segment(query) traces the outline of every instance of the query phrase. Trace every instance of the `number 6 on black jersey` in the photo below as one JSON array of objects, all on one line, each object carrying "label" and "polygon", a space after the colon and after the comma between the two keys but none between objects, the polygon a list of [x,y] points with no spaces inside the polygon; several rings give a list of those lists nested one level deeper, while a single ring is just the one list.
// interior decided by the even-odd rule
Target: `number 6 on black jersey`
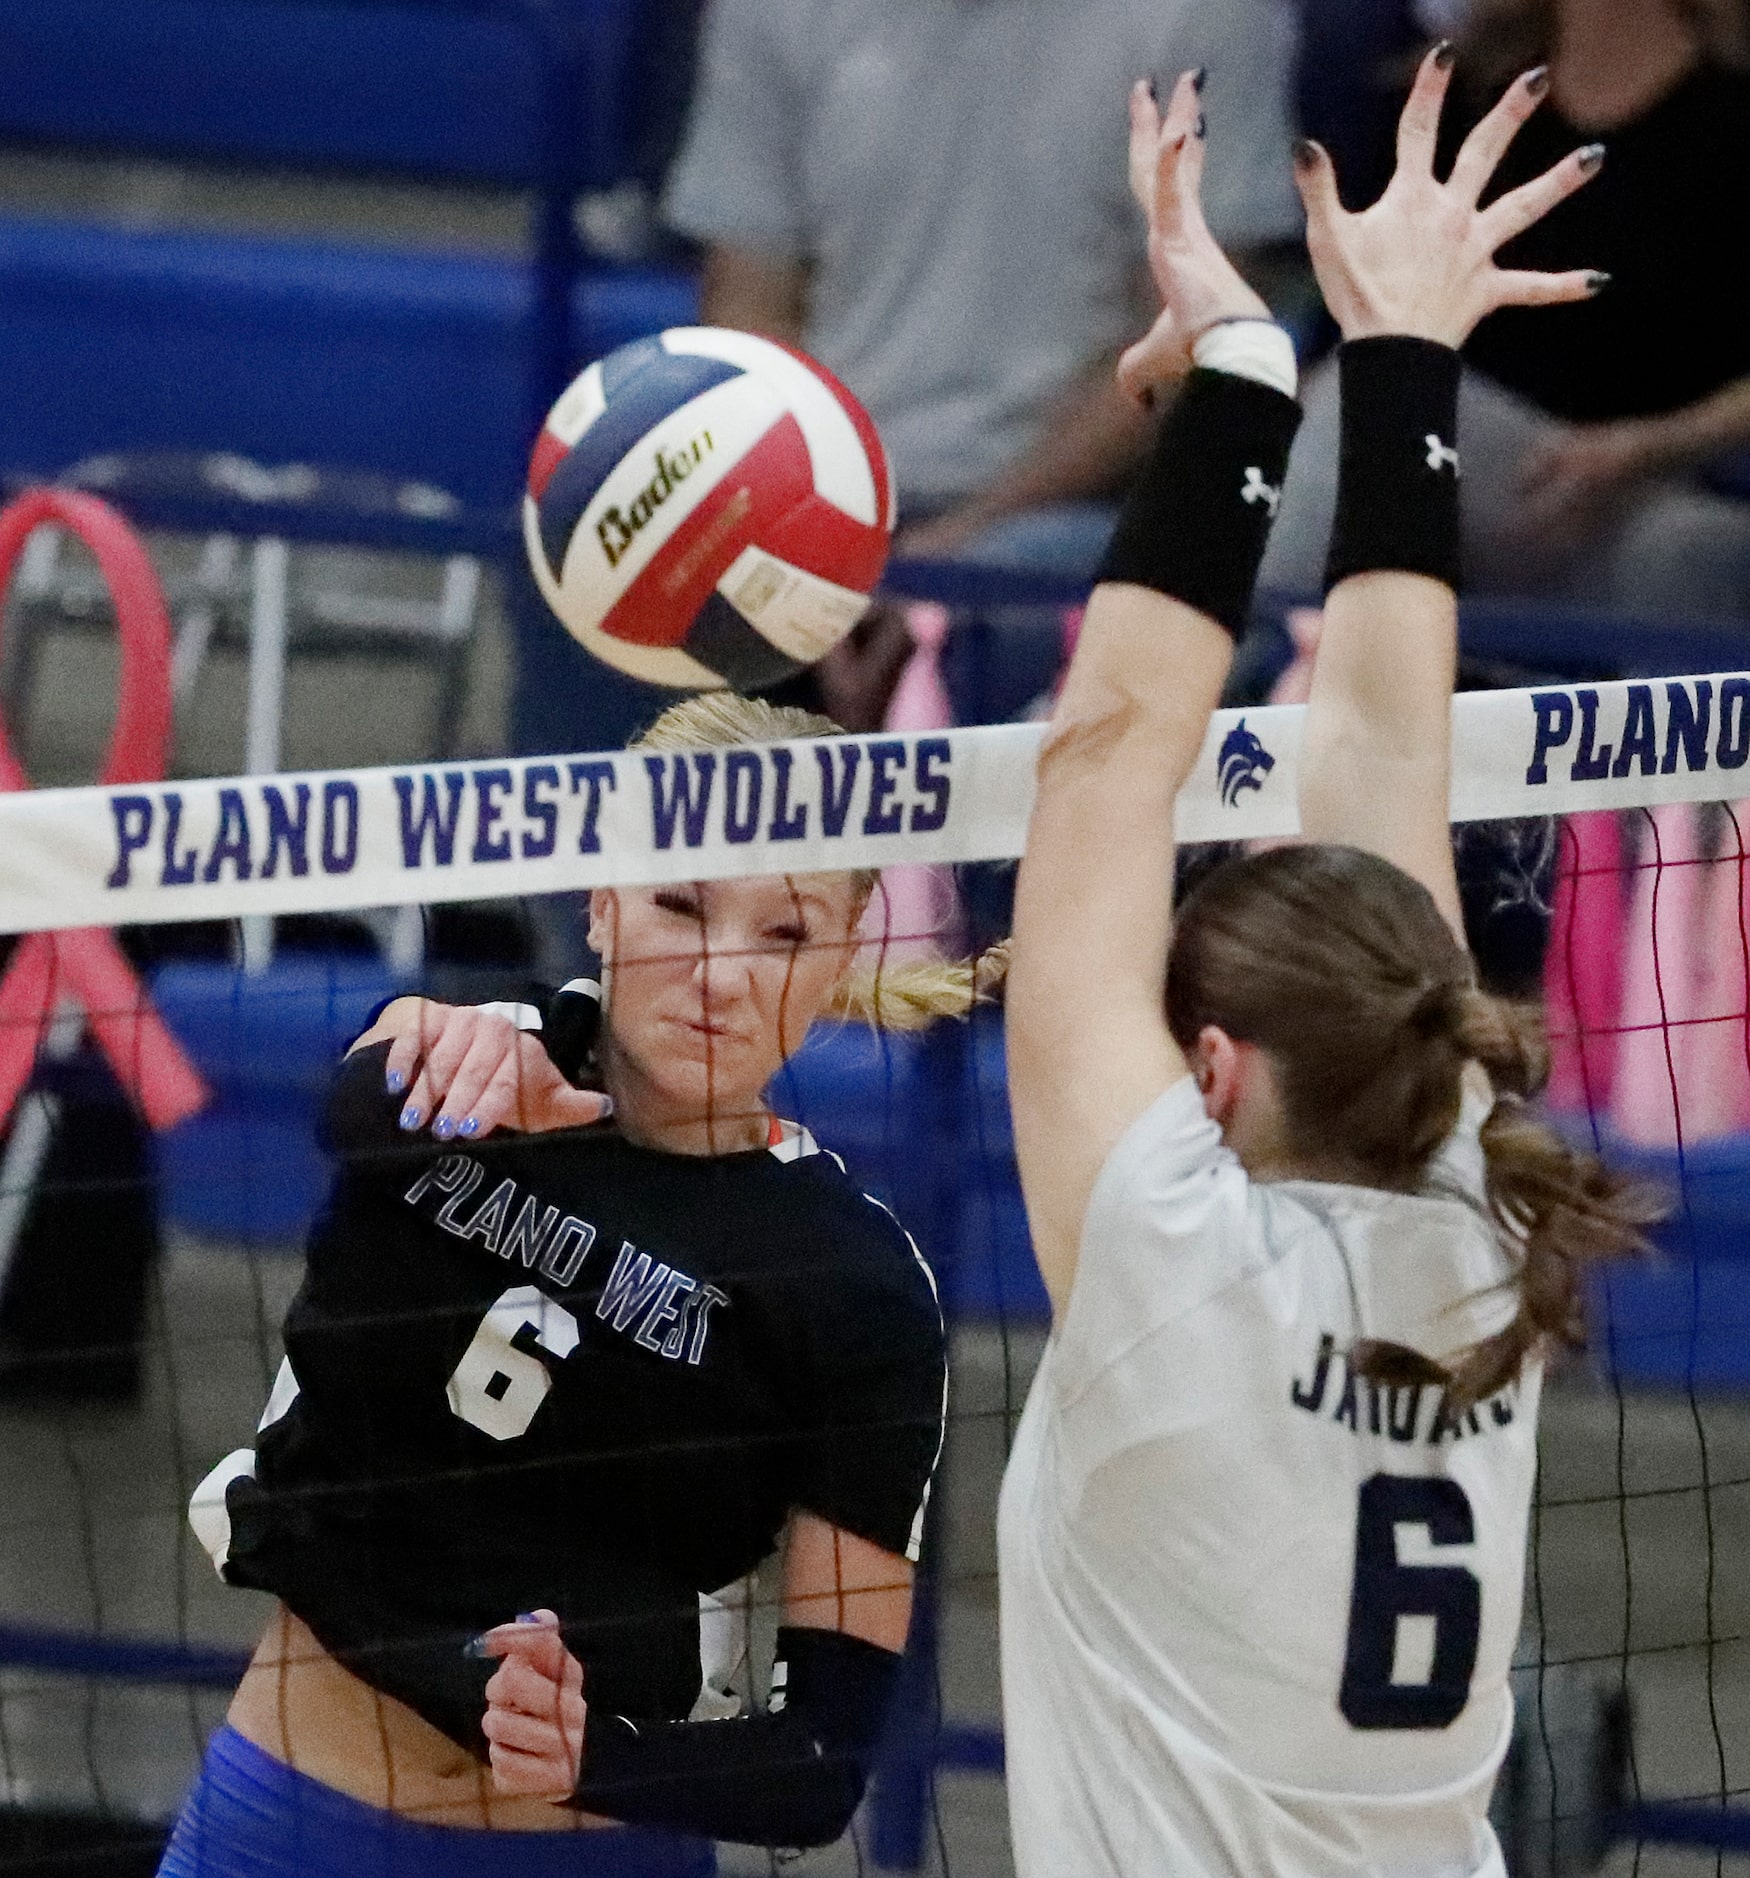
[{"label": "number 6 on black jersey", "polygon": [[489,1310],[448,1381],[446,1395],[453,1414],[499,1441],[523,1436],[552,1386],[551,1374],[538,1356],[516,1345],[516,1337],[528,1331],[540,1348],[561,1359],[570,1355],[580,1342],[579,1326],[573,1315],[534,1286],[520,1286],[504,1292]]},{"label": "number 6 on black jersey", "polygon": [[[1466,1707],[1477,1656],[1481,1618],[1481,1587],[1476,1575],[1465,1566],[1399,1563],[1396,1530],[1402,1524],[1424,1526],[1433,1546],[1469,1545],[1476,1539],[1472,1509],[1462,1488],[1451,1479],[1407,1477],[1382,1473],[1365,1480],[1360,1490],[1350,1623],[1339,1703],[1344,1717],[1357,1729],[1423,1730],[1448,1728]],[[1413,1683],[1392,1680],[1402,1618],[1429,1617],[1435,1629],[1428,1679]]]}]

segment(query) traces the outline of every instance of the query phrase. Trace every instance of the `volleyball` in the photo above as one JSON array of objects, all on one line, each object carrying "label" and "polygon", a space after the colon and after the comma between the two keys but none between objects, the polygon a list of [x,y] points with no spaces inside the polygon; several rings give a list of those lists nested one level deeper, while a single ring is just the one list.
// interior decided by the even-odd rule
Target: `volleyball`
[{"label": "volleyball", "polygon": [[525,541],[535,580],[564,627],[594,655],[635,678],[677,688],[751,690],[771,685],[812,664],[839,642],[865,611],[886,559],[894,522],[893,481],[875,425],[851,394],[817,363],[778,343],[740,331],[683,327],[626,345],[584,370],[553,405],[533,449],[524,504]]}]

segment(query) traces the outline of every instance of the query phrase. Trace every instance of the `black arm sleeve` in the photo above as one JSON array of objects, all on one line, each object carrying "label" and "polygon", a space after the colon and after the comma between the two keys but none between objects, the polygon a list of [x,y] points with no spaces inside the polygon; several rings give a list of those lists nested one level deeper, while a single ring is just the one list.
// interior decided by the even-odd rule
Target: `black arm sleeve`
[{"label": "black arm sleeve", "polygon": [[780,1629],[769,1712],[726,1721],[637,1723],[590,1709],[586,1725],[583,1773],[572,1801],[577,1808],[637,1825],[661,1826],[722,1840],[775,1848],[804,1848],[831,1844],[844,1833],[861,1800],[883,1731],[901,1660],[897,1654],[841,1632],[787,1626]]},{"label": "black arm sleeve", "polygon": [[542,1040],[551,1062],[570,1083],[577,1087],[600,1087],[595,1054],[601,1028],[602,1008],[600,987],[594,980],[580,979],[571,981],[544,998],[542,1005]]},{"label": "black arm sleeve", "polygon": [[402,1101],[387,1092],[384,1070],[391,1045],[386,1041],[350,1052],[336,1067],[320,1125],[321,1145],[347,1165],[367,1169],[380,1164],[398,1169],[405,1163],[431,1158],[435,1150],[429,1133],[404,1134],[397,1125]]}]

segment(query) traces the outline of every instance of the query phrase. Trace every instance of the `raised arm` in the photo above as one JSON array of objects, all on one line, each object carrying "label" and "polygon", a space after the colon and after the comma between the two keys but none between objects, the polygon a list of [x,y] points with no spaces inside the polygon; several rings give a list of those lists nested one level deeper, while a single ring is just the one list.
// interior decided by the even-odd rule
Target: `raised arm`
[{"label": "raised arm", "polygon": [[1599,275],[1515,273],[1496,268],[1494,253],[1596,173],[1597,152],[1580,150],[1538,180],[1479,210],[1479,198],[1511,142],[1548,90],[1541,71],[1523,76],[1470,134],[1444,184],[1434,176],[1435,143],[1452,65],[1448,49],[1438,47],[1424,60],[1400,123],[1397,170],[1382,199],[1360,215],[1342,210],[1329,157],[1317,144],[1300,145],[1296,169],[1308,213],[1310,249],[1324,296],[1342,332],[1343,437],[1338,510],[1327,577],[1329,591],[1300,756],[1300,819],[1305,839],[1358,846],[1388,859],[1426,885],[1461,940],[1463,923],[1449,833],[1450,705],[1456,665],[1459,558],[1458,350],[1482,316],[1500,307],[1546,305],[1587,298],[1603,283]]},{"label": "raised arm", "polygon": [[1042,750],[1036,803],[1019,880],[1008,1004],[1009,1077],[1021,1174],[1037,1256],[1054,1308],[1061,1312],[1073,1281],[1083,1216],[1098,1171],[1125,1130],[1186,1068],[1165,1022],[1163,992],[1170,927],[1176,798],[1196,761],[1230,664],[1295,424],[1292,349],[1209,235],[1198,202],[1203,153],[1195,82],[1189,75],[1178,84],[1163,124],[1146,86],[1132,96],[1132,182],[1150,223],[1150,263],[1167,306],[1152,332],[1124,358],[1120,379],[1133,395],[1149,395],[1199,362],[1228,358],[1263,372],[1194,371],[1172,409],[1120,523]]}]

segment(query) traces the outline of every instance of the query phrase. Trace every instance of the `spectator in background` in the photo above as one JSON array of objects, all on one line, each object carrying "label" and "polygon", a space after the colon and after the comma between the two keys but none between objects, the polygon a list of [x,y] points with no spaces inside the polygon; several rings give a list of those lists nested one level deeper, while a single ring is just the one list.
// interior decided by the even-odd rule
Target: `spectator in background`
[{"label": "spectator in background", "polygon": [[[1750,503],[1709,491],[1702,477],[1721,458],[1750,446],[1750,321],[1730,284],[1750,221],[1750,100],[1744,0],[1473,0],[1462,36],[1460,67],[1473,122],[1513,73],[1542,59],[1550,65],[1550,101],[1522,132],[1496,176],[1496,192],[1511,190],[1579,143],[1603,145],[1599,179],[1502,252],[1503,266],[1550,270],[1592,266],[1611,277],[1593,302],[1531,314],[1504,310],[1484,322],[1469,345],[1460,427],[1465,449],[1467,578],[1475,591],[1565,599],[1650,616],[1750,620]],[[1308,385],[1307,408],[1263,576],[1269,586],[1302,593],[1318,587],[1334,501],[1336,383],[1329,368]]]},{"label": "spectator in background", "polygon": [[1292,13],[1284,0],[713,0],[707,19],[695,113],[667,194],[670,221],[706,246],[703,318],[798,343],[836,372],[871,410],[893,459],[901,503],[900,552],[1091,576],[1111,528],[1111,498],[1135,460],[1149,426],[1115,388],[1112,359],[1146,321],[1144,230],[1126,191],[1124,98],[1137,75],[1207,64],[1206,114],[1222,187],[1207,205],[1216,236],[1269,278],[1300,225],[1287,165]]},{"label": "spectator in background", "polygon": [[1301,132],[1322,144],[1333,157],[1340,199],[1352,211],[1367,207],[1382,195],[1395,169],[1397,122],[1416,67],[1432,41],[1453,34],[1463,17],[1465,0],[1296,0],[1299,34],[1293,100]]}]

